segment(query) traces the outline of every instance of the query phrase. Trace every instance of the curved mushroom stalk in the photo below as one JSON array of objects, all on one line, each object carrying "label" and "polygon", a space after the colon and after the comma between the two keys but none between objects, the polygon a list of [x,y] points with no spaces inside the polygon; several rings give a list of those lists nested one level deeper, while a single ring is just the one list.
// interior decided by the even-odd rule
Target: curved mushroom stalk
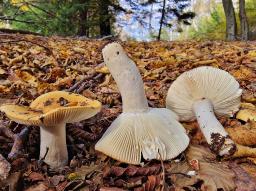
[{"label": "curved mushroom stalk", "polygon": [[[57,168],[67,165],[68,161],[68,153],[66,143],[66,132],[65,123],[61,123],[61,124],[51,127],[47,126],[47,127],[40,126],[40,137],[41,141],[40,148],[40,158],[41,158],[45,157],[44,162],[48,164],[52,167]],[[47,150],[48,147],[48,152]]]},{"label": "curved mushroom stalk", "polygon": [[189,143],[189,139],[182,125],[176,120],[177,116],[170,110],[163,108],[149,108],[144,90],[143,82],[138,69],[135,64],[126,54],[120,44],[116,43],[112,43],[103,48],[103,55],[104,61],[116,82],[121,93],[123,105],[123,112],[111,125],[95,146],[95,149],[120,161],[133,164],[140,164],[142,154],[146,160],[157,159],[167,160],[178,156],[183,151],[185,150]]},{"label": "curved mushroom stalk", "polygon": [[200,128],[208,144],[209,144],[212,151],[221,156],[233,154],[236,150],[236,146],[234,142],[233,142],[224,128],[215,116],[213,108],[213,106],[210,100],[206,99],[202,99],[198,101],[196,101],[193,105],[193,110],[197,119]]},{"label": "curved mushroom stalk", "polygon": [[103,53],[104,60],[114,79],[117,84],[119,90],[122,98],[122,102],[123,112],[129,112],[144,111],[148,109],[148,104],[146,96],[144,91],[144,87],[143,82],[138,69],[133,61],[128,57],[123,49],[119,43],[113,43],[108,45],[104,48]]}]

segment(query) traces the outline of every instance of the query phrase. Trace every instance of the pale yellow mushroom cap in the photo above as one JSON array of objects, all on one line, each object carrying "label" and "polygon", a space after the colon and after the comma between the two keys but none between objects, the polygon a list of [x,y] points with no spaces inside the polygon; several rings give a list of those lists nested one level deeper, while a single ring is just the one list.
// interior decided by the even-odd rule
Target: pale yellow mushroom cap
[{"label": "pale yellow mushroom cap", "polygon": [[243,90],[239,88],[239,84],[232,75],[225,71],[217,68],[206,66],[202,66],[183,73],[173,82],[168,91],[166,102],[166,106],[170,109],[177,113],[181,121],[191,120],[195,120],[195,115],[193,111],[193,103],[198,100],[205,98],[210,100],[213,105],[215,114],[218,116],[226,115],[231,116],[239,109],[240,103],[240,98]]},{"label": "pale yellow mushroom cap", "polygon": [[50,92],[42,95],[37,98],[31,103],[29,107],[13,105],[10,104],[1,106],[0,109],[3,113],[4,111],[8,117],[12,120],[22,124],[31,125],[36,125],[53,126],[60,123],[68,123],[77,122],[82,120],[87,119],[93,116],[99,112],[101,108],[101,103],[95,100],[92,100],[78,94],[61,91],[53,91],[55,92]]}]

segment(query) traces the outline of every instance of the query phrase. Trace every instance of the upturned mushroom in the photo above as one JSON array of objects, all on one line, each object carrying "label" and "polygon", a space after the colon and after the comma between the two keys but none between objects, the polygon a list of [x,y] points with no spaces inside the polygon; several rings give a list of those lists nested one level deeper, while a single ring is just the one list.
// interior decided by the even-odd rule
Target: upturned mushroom
[{"label": "upturned mushroom", "polygon": [[232,75],[223,70],[206,66],[193,69],[182,74],[173,82],[168,91],[166,102],[167,108],[171,109],[179,116],[181,121],[189,121],[197,119],[201,130],[212,151],[221,156],[228,156],[233,154],[236,150],[236,146],[227,133],[224,128],[215,116],[233,116],[236,111],[238,111],[240,104],[240,98],[243,90],[239,88],[239,84]]},{"label": "upturned mushroom", "polygon": [[177,116],[171,111],[165,108],[150,108],[144,91],[143,82],[138,69],[133,61],[128,57],[120,44],[116,43],[111,43],[104,47],[103,52],[104,61],[116,82],[122,97],[123,113],[119,115],[107,130],[100,140],[96,144],[95,149],[113,158],[123,162],[134,164],[140,164],[142,156],[147,160],[153,159],[164,160],[172,159],[185,150],[189,143],[189,139],[182,125],[177,120]]},{"label": "upturned mushroom", "polygon": [[40,158],[43,158],[46,154],[44,161],[52,167],[50,168],[58,168],[63,166],[67,164],[68,160],[68,155],[66,143],[66,123],[70,123],[77,122],[82,120],[87,119],[93,116],[99,112],[101,108],[101,103],[95,100],[91,100],[81,95],[62,91],[54,91],[42,95],[37,98],[31,103],[29,107],[8,104],[0,107],[0,110],[6,114],[10,119],[18,123],[28,125],[40,126],[40,137],[41,141],[40,148]]}]

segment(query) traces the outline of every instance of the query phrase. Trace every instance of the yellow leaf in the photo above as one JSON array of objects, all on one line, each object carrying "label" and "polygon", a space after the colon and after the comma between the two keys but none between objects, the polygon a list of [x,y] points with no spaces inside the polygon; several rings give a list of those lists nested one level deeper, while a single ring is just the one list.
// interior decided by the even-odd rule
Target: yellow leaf
[{"label": "yellow leaf", "polygon": [[251,103],[248,103],[244,102],[240,104],[241,109],[247,109],[256,110],[256,106]]},{"label": "yellow leaf", "polygon": [[76,173],[70,173],[67,177],[68,180],[74,180],[80,178],[80,176]]},{"label": "yellow leaf", "polygon": [[25,12],[29,10],[29,7],[27,5],[23,5],[20,7],[20,11],[21,10]]},{"label": "yellow leaf", "polygon": [[106,66],[102,66],[104,67],[98,68],[97,67],[96,72],[105,74],[109,74],[110,73],[108,68]]},{"label": "yellow leaf", "polygon": [[253,120],[256,121],[256,110],[247,109],[243,109],[241,110],[237,113],[236,118],[246,122],[249,120]]},{"label": "yellow leaf", "polygon": [[254,74],[254,73],[250,68],[243,66],[241,66],[239,70],[231,71],[231,73],[235,78],[243,80],[241,79],[247,79],[253,76]]}]

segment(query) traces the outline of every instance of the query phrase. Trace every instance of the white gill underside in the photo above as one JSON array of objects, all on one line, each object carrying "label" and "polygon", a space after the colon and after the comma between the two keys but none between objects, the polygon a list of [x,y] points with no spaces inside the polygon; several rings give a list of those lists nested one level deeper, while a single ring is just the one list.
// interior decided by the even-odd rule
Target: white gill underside
[{"label": "white gill underside", "polygon": [[240,98],[242,91],[239,87],[239,83],[235,79],[235,78],[225,71],[221,70],[211,67],[200,67],[184,73],[177,78],[172,84],[168,92],[166,101],[167,107],[177,113],[182,121],[191,120],[196,119],[192,109],[195,101],[205,98],[211,100],[214,107],[215,114],[220,116],[221,115],[227,115],[232,116],[239,109],[240,103]]},{"label": "white gill underside", "polygon": [[95,146],[96,150],[100,151],[109,156],[120,161],[135,164],[140,164],[141,160],[141,153],[146,160],[154,159],[165,160],[174,158],[180,154],[181,152],[185,150],[189,143],[189,139],[185,132],[185,130],[181,124],[173,117],[174,115],[168,110],[164,108],[155,109],[149,108],[148,112],[127,113],[123,113],[115,120]]}]

